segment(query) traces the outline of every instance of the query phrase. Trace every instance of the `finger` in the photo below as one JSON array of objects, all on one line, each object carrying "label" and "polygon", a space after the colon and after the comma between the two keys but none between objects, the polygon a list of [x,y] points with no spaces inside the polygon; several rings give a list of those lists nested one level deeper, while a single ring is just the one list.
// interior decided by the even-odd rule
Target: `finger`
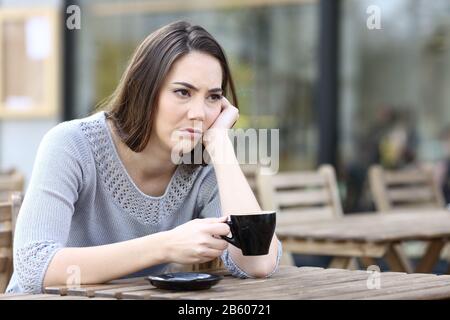
[{"label": "finger", "polygon": [[230,233],[230,228],[226,223],[220,222],[221,223],[208,224],[206,228],[206,232],[211,235],[215,235],[224,236]]},{"label": "finger", "polygon": [[222,98],[222,109],[224,109],[232,105],[229,101],[224,95]]},{"label": "finger", "polygon": [[208,244],[207,243],[208,248],[222,251],[228,248],[228,242],[219,238],[219,239],[212,237],[211,238],[211,239]]},{"label": "finger", "polygon": [[226,222],[229,218],[228,214],[227,216],[222,216],[216,219],[218,219],[218,222],[222,222],[222,223]]},{"label": "finger", "polygon": [[208,224],[224,222],[227,220],[223,220],[224,218],[225,217],[220,217],[218,218],[214,217],[212,218],[207,218],[197,219],[199,222]]},{"label": "finger", "polygon": [[224,250],[209,249],[205,249],[201,256],[204,257],[213,259],[218,257],[222,255],[222,251]]}]

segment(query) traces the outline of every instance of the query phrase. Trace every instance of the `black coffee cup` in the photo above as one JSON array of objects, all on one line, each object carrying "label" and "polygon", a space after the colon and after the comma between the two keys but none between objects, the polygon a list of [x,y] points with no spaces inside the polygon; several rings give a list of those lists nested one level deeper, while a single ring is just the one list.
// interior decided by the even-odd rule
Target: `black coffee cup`
[{"label": "black coffee cup", "polygon": [[262,213],[241,215],[230,215],[230,220],[226,221],[230,228],[232,237],[220,236],[225,240],[242,250],[243,255],[248,256],[255,256],[268,254],[271,242],[276,226],[276,212],[272,211],[260,211]]}]

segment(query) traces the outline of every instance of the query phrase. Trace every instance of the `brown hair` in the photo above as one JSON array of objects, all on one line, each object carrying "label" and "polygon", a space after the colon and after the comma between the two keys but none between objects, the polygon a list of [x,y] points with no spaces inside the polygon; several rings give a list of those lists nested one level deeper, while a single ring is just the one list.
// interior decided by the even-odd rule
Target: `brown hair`
[{"label": "brown hair", "polygon": [[118,134],[124,143],[131,149],[136,152],[142,151],[148,143],[152,129],[158,95],[164,80],[176,60],[194,50],[209,54],[219,60],[223,72],[222,85],[223,94],[227,95],[227,87],[229,86],[232,96],[233,105],[238,107],[235,89],[228,64],[224,51],[215,39],[202,27],[183,21],[177,21],[163,27],[150,34],[137,48],[115,91],[102,106],[108,111],[108,117],[113,120]]}]

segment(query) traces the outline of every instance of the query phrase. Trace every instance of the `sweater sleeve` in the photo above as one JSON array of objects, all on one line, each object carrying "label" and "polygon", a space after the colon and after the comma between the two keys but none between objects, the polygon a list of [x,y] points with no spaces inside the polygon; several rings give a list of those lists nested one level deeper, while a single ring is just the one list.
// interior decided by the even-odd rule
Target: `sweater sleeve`
[{"label": "sweater sleeve", "polygon": [[[218,217],[222,216],[219,192],[216,178],[215,173],[213,167],[207,169],[209,171],[206,176],[202,183],[202,187],[203,191],[201,194],[208,194],[204,201],[204,205],[200,213],[200,218],[211,217]],[[229,253],[228,249],[225,249],[221,257],[221,258],[226,268],[231,272],[233,276],[241,278],[252,278],[251,276],[241,269],[239,267],[232,259]],[[276,265],[274,269],[267,277],[269,277],[278,270],[279,263],[281,259],[282,253],[282,246],[280,241],[278,241],[278,245],[277,260]]]},{"label": "sweater sleeve", "polygon": [[74,207],[83,184],[83,178],[86,174],[83,170],[83,166],[88,160],[86,149],[82,136],[75,124],[71,123],[62,123],[50,130],[43,138],[38,149],[30,182],[18,217],[14,241],[14,270],[18,285],[23,292],[37,293],[42,292],[45,273],[52,258],[58,250],[64,247],[68,238]]}]

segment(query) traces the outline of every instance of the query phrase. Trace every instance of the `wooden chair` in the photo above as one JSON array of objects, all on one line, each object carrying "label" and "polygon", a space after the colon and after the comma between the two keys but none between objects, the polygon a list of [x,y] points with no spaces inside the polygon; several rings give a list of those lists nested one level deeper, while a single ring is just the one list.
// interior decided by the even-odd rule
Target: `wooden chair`
[{"label": "wooden chair", "polygon": [[[396,170],[388,170],[383,168],[379,165],[374,165],[369,168],[369,183],[375,206],[380,213],[384,213],[390,211],[410,209],[441,209],[445,208],[445,201],[442,193],[434,178],[433,166],[429,165],[425,165]],[[428,243],[421,241],[410,241],[403,244],[402,249],[407,257],[418,257],[423,256]],[[448,252],[443,254],[448,261],[450,256]],[[442,251],[448,251],[449,247]]]},{"label": "wooden chair", "polygon": [[0,172],[0,201],[8,201],[10,196],[11,192],[24,192],[24,176],[16,170],[12,169],[4,172]]},{"label": "wooden chair", "polygon": [[188,264],[184,265],[184,264],[173,263],[169,264],[165,270],[166,273],[173,272],[215,272],[219,271],[224,270],[226,269],[223,263],[221,258],[220,257],[206,263],[194,264]]},{"label": "wooden chair", "polygon": [[[281,229],[285,226],[291,226],[306,224],[312,224],[320,220],[342,219],[343,213],[337,185],[335,171],[331,165],[323,165],[317,171],[303,172],[286,172],[277,174],[273,176],[260,174],[257,178],[259,191],[264,210],[277,210],[277,228]],[[407,259],[399,253],[397,243],[382,250],[370,250],[369,246],[361,249],[360,244],[349,242],[338,244],[323,242],[316,242],[277,233],[278,236],[283,243],[283,264],[293,264],[292,253],[301,254],[330,255],[334,257],[328,267],[334,268],[357,269],[356,259],[358,258],[363,267],[367,267],[376,264],[375,258],[387,259],[395,268],[412,272]]]},{"label": "wooden chair", "polygon": [[329,165],[323,165],[316,171],[307,171],[283,172],[272,175],[266,174],[262,171],[257,177],[257,184],[261,200],[261,205],[264,210],[277,210],[277,225],[288,224],[292,221],[306,220],[341,217],[343,213],[341,202],[339,196],[335,173],[333,167]]},{"label": "wooden chair", "polygon": [[424,208],[444,208],[445,204],[443,196],[434,178],[432,167],[428,166],[424,166],[399,170],[387,170],[378,165],[374,165],[369,168],[369,181],[371,191],[375,205],[378,211],[383,212],[397,209]]},{"label": "wooden chair", "polygon": [[[289,225],[293,223],[308,222],[319,219],[323,219],[338,218],[342,216],[343,212],[338,190],[335,172],[333,167],[329,165],[323,165],[316,171],[308,171],[282,172],[274,175],[266,174],[262,171],[257,177],[257,184],[263,210],[275,210],[277,213],[277,226]],[[283,244],[283,264],[288,264],[293,265],[292,253],[304,253],[301,246],[296,245],[295,241],[282,240]]]},{"label": "wooden chair", "polygon": [[13,247],[14,231],[17,218],[23,198],[23,193],[19,192],[12,192],[9,201],[0,203],[0,293],[4,292],[13,272]]}]

